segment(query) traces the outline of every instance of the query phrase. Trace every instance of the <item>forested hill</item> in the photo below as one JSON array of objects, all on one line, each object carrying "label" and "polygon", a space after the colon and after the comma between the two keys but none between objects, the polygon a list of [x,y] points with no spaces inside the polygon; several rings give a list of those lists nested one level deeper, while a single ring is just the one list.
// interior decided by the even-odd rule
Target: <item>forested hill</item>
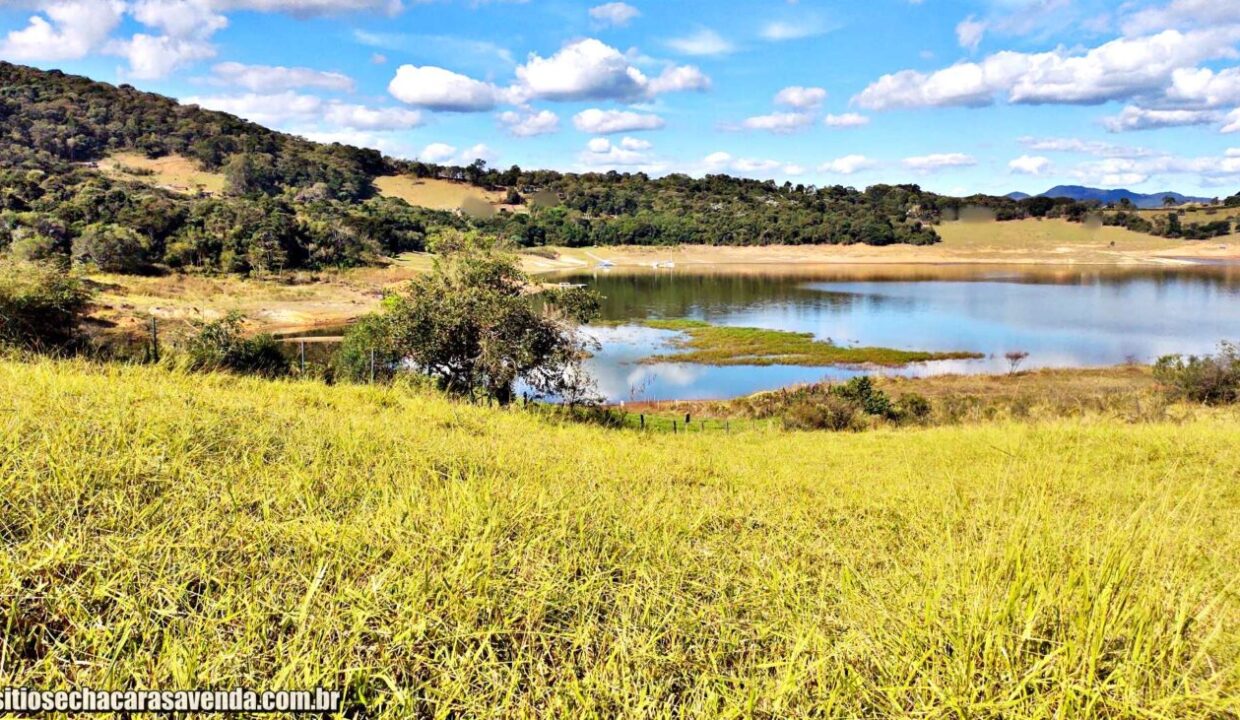
[{"label": "forested hill", "polygon": [[[773,183],[715,175],[700,179],[676,174],[654,180],[641,173],[569,174],[547,171],[489,169],[480,160],[466,167],[448,167],[388,158],[373,150],[320,144],[124,85],[118,87],[54,71],[43,71],[0,62],[0,251],[30,259],[61,259],[121,272],[141,272],[156,266],[234,272],[365,264],[405,251],[424,249],[428,236],[447,226],[505,238],[521,246],[612,244],[929,244],[939,241],[932,225],[965,205],[987,205],[1001,219],[1055,211],[1001,197],[947,198],[925,192],[915,185],[875,186],[866,190]],[[468,183],[507,197],[502,210],[468,214],[427,210],[377,192],[374,179],[394,174]],[[222,180],[219,192],[190,191],[142,181],[140,168],[120,174],[103,172],[98,162],[121,152],[171,159]]]}]

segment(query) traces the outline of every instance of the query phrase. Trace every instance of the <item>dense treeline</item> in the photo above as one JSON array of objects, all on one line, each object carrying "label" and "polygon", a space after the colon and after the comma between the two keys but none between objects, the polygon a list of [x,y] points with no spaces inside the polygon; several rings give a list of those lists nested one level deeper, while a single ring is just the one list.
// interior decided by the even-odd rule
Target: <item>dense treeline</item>
[{"label": "dense treeline", "polygon": [[[388,255],[425,248],[429,236],[446,229],[477,230],[524,247],[542,246],[715,244],[720,245],[815,244],[933,244],[940,240],[933,225],[981,210],[997,221],[1042,217],[1084,221],[1098,206],[1056,198],[941,197],[913,185],[876,185],[865,190],[752,180],[715,175],[699,179],[680,174],[654,179],[642,173],[583,174],[488,168],[482,160],[463,167],[387,159],[376,151],[314,143],[233,117],[134,89],[0,62],[0,249],[20,259],[88,263],[113,272],[143,272],[156,267],[231,272],[260,272],[373,263]],[[454,180],[507,193],[507,205],[525,205],[525,212],[444,213],[414,207],[401,200],[376,196],[373,178],[393,174]],[[100,173],[95,162],[117,151],[141,152],[152,159],[175,154],[225,178],[222,194],[176,192],[131,180],[114,180]],[[1106,215],[1105,222],[1170,237],[1209,237],[1230,232],[1230,222],[1184,227],[1176,219],[1148,221],[1133,212]]]}]

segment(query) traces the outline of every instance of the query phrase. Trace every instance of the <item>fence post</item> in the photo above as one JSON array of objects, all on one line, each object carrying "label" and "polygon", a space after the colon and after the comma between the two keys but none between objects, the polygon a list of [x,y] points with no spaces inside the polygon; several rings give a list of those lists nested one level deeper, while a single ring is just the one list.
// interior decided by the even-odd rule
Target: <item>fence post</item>
[{"label": "fence post", "polygon": [[300,342],[300,374],[304,376],[306,369],[306,352],[305,341],[303,338]]},{"label": "fence post", "polygon": [[153,314],[150,319],[151,329],[151,342],[153,361],[158,362],[159,360],[159,349],[158,336],[157,319]]},{"label": "fence post", "polygon": [[646,423],[644,414],[642,414],[638,417],[640,417],[640,429],[644,431],[646,427]]},{"label": "fence post", "polygon": [[677,421],[673,420],[672,423],[672,428],[673,434],[677,434]]}]

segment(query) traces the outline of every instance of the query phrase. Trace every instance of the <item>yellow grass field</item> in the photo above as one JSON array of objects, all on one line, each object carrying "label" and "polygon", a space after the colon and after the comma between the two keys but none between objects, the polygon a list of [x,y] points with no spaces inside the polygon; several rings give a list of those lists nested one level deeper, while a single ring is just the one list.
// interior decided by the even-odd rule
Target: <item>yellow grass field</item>
[{"label": "yellow grass field", "polygon": [[439,210],[459,210],[467,198],[482,199],[496,209],[505,208],[513,210],[512,206],[503,206],[504,192],[489,191],[463,183],[431,178],[419,179],[411,175],[375,177],[374,184],[382,195],[402,199],[412,205]]},{"label": "yellow grass field", "polygon": [[461,405],[409,390],[183,375],[162,369],[44,361],[0,364],[0,529],[6,548],[0,559],[0,684],[19,687],[341,689],[356,716],[391,718],[1227,718],[1240,714],[1240,423],[1234,413],[1202,411],[1183,423],[1127,424],[1098,419],[840,434],[764,431],[663,435],[556,424],[524,413]]},{"label": "yellow grass field", "polygon": [[[203,171],[194,160],[176,154],[155,159],[147,158],[144,154],[132,152],[114,154],[99,162],[99,168],[105,174],[111,177],[154,185],[185,194],[195,193],[200,190],[215,194],[222,192],[226,182],[222,174]],[[152,175],[126,173],[127,167],[153,171]]]}]

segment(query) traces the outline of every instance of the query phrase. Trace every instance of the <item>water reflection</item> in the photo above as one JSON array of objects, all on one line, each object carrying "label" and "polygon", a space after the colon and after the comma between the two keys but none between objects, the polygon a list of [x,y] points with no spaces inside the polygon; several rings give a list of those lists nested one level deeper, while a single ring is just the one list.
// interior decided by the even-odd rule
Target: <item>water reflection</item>
[{"label": "water reflection", "polygon": [[[1030,352],[1025,368],[1110,365],[1132,360],[1144,362],[1172,352],[1210,352],[1220,339],[1240,339],[1240,268],[1229,266],[1125,269],[1105,268],[1015,268],[1008,266],[826,266],[809,269],[801,267],[743,271],[612,272],[573,276],[604,294],[603,313],[605,320],[622,321],[653,317],[691,317],[719,324],[801,331],[840,343],[926,350],[970,350],[987,354],[984,360],[925,363],[887,372],[916,375],[951,372],[1003,372],[1008,368],[1003,353],[1016,350]],[[744,367],[720,368],[677,364],[641,365],[640,359],[664,351],[673,334],[630,326],[593,330],[603,347],[588,365],[603,394],[611,400],[731,397],[797,383],[847,377],[870,371],[852,368]]]}]

